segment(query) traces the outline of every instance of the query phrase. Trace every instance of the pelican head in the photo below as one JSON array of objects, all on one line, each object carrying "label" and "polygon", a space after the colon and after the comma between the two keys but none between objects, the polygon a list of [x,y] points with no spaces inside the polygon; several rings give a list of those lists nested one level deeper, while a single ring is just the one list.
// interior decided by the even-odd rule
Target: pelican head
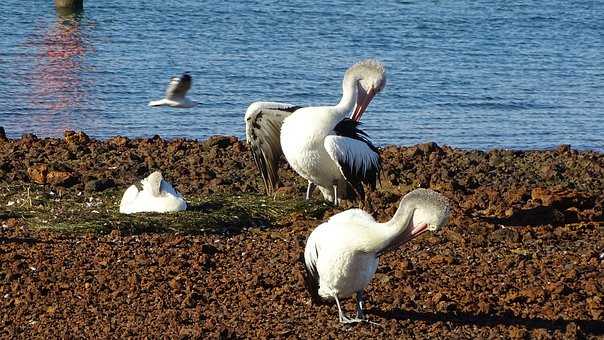
[{"label": "pelican head", "polygon": [[447,199],[440,194],[430,189],[418,188],[405,195],[401,201],[397,212],[393,218],[389,223],[400,225],[400,221],[405,221],[401,227],[404,228],[401,234],[392,245],[398,246],[415,238],[427,231],[434,231],[447,224],[449,218],[451,213],[451,207]]},{"label": "pelican head", "polygon": [[381,91],[386,86],[386,76],[384,64],[374,59],[367,59],[359,62],[350,67],[345,74],[345,78],[351,78],[357,82],[357,99],[355,107],[351,116],[351,119],[358,121],[375,95]]}]

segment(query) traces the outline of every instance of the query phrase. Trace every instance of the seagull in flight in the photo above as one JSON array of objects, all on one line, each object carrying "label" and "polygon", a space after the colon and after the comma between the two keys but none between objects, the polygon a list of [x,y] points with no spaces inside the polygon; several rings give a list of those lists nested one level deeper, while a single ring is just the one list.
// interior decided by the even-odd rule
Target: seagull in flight
[{"label": "seagull in flight", "polygon": [[196,106],[198,103],[187,98],[186,97],[186,93],[191,87],[192,82],[192,78],[187,71],[182,76],[178,77],[173,77],[170,82],[166,90],[165,98],[160,100],[152,101],[149,102],[149,106],[153,107],[164,106],[168,106],[176,108],[190,108]]}]

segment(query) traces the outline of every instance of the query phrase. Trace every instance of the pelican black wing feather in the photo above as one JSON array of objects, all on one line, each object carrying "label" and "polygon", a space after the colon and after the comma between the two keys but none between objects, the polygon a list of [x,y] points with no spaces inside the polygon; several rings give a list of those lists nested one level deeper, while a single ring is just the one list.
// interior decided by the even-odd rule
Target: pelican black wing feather
[{"label": "pelican black wing feather", "polygon": [[278,183],[278,163],[281,158],[282,153],[280,139],[281,126],[286,117],[302,107],[284,103],[264,102],[254,102],[248,108],[245,115],[246,131],[246,140],[251,149],[254,161],[261,174],[267,194],[271,194],[275,190]]},{"label": "pelican black wing feather", "polygon": [[373,190],[376,186],[379,180],[379,174],[381,170],[381,162],[378,149],[370,141],[367,134],[358,127],[361,123],[348,118],[345,118],[334,127],[335,136],[327,136],[325,143],[325,147],[332,158],[337,162],[344,177],[351,186],[356,194],[360,199],[364,199],[365,194],[363,184],[367,185]]}]

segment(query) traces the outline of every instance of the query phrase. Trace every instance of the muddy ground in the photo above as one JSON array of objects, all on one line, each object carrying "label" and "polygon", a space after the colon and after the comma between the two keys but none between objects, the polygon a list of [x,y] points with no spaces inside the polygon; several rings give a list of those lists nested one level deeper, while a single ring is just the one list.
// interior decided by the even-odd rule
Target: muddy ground
[{"label": "muddy ground", "polygon": [[[310,231],[331,215],[361,203],[347,202],[337,209],[322,201],[318,192],[310,203],[302,200],[306,184],[284,164],[280,170],[282,185],[275,198],[266,197],[247,146],[236,138],[216,136],[204,141],[182,140],[112,138],[106,141],[90,140],[84,133],[67,132],[61,139],[39,139],[31,134],[12,141],[0,135],[0,337],[151,337],[230,338],[325,338],[604,338],[604,261],[597,257],[604,248],[603,226],[604,154],[578,151],[564,145],[549,151],[467,151],[428,143],[409,147],[389,146],[381,149],[383,172],[380,187],[361,204],[381,221],[392,216],[402,195],[417,187],[430,187],[448,197],[455,210],[448,226],[436,232],[427,234],[382,257],[376,276],[366,292],[371,323],[339,325],[335,304],[312,305],[303,284],[299,259]],[[128,186],[157,169],[186,197],[190,209],[181,213],[120,215],[117,211],[121,195]],[[345,302],[346,311],[354,313],[353,300]]]}]

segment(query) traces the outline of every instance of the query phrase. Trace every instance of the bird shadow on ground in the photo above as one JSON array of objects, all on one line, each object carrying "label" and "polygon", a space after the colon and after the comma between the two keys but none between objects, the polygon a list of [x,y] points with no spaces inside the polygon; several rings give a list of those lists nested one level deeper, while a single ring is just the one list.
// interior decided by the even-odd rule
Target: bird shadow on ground
[{"label": "bird shadow on ground", "polygon": [[604,335],[604,321],[600,320],[567,320],[561,319],[555,320],[551,320],[540,318],[524,318],[511,315],[478,315],[467,313],[418,312],[416,311],[407,311],[400,309],[395,309],[388,311],[383,311],[375,308],[371,308],[368,313],[387,319],[404,320],[416,320],[430,323],[445,322],[450,322],[454,324],[463,325],[486,326],[486,327],[499,325],[508,326],[523,326],[530,329],[565,330],[568,325],[573,323],[580,328],[583,332],[593,335]]},{"label": "bird shadow on ground", "polygon": [[206,203],[190,204],[188,205],[187,209],[188,211],[201,212],[207,212],[221,209],[224,207],[224,203],[216,202],[204,202]]},{"label": "bird shadow on ground", "polygon": [[514,210],[511,216],[506,217],[484,216],[479,217],[480,219],[491,223],[509,226],[537,226],[546,224],[559,225],[566,223],[575,222],[578,220],[576,214],[573,216],[566,216],[562,211],[548,207],[541,206],[533,208]]},{"label": "bird shadow on ground", "polygon": [[28,237],[0,237],[0,245],[5,244],[13,243],[18,244],[25,244],[30,245],[40,243],[40,242],[45,243],[45,241],[41,241],[34,238]]}]

